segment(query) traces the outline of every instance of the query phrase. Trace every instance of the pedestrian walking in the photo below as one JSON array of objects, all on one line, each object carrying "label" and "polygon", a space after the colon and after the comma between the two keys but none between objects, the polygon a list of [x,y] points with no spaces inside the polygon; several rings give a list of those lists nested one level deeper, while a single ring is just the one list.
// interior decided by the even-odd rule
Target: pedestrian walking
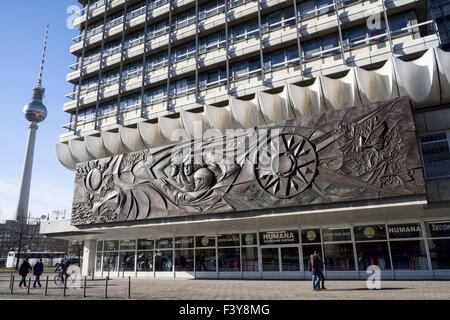
[{"label": "pedestrian walking", "polygon": [[319,282],[320,278],[319,277],[319,260],[317,251],[315,251],[314,254],[311,255],[310,258],[308,265],[308,269],[311,271],[312,275],[312,282],[313,290],[315,291],[320,290],[319,287]]},{"label": "pedestrian walking", "polygon": [[322,259],[320,255],[320,253],[317,254],[318,260],[318,272],[319,280],[321,283],[321,288],[320,286],[318,287],[322,290],[326,290],[324,283],[325,283],[325,277],[323,271],[324,273],[324,264]]},{"label": "pedestrian walking", "polygon": [[35,276],[35,280],[33,286],[33,288],[36,288],[36,284],[38,284],[40,289],[42,287],[40,281],[40,276],[42,275],[44,267],[42,261],[42,259],[38,260],[33,267],[33,273]]},{"label": "pedestrian walking", "polygon": [[25,288],[27,287],[26,282],[26,277],[28,273],[28,272],[32,270],[31,266],[29,262],[29,258],[25,258],[25,259],[22,263],[19,269],[19,275],[22,277],[20,283],[19,282],[19,287],[22,288],[22,282]]}]

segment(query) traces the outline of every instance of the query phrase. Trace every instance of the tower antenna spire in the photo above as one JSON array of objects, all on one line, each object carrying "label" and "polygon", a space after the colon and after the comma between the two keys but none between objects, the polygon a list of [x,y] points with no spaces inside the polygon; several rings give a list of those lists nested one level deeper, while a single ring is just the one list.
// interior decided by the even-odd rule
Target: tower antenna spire
[{"label": "tower antenna spire", "polygon": [[43,53],[40,68],[40,73],[38,81],[38,86],[41,87],[42,85],[43,70],[44,70],[45,57],[47,46],[48,33],[49,29],[49,25],[47,25],[46,29],[44,45],[43,49]]}]

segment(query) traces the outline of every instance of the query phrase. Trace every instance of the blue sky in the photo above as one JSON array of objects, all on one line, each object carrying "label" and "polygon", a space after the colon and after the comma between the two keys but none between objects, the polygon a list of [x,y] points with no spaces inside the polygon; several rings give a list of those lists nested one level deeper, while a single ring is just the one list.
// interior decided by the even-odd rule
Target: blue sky
[{"label": "blue sky", "polygon": [[75,0],[22,0],[20,1],[2,1],[2,10],[0,10],[0,30],[2,43],[0,53],[0,99],[2,115],[0,122],[0,220],[14,218],[17,203],[28,132],[28,124],[23,115],[22,109],[31,99],[32,89],[37,83],[42,52],[43,41],[46,25],[50,24],[46,61],[43,82],[46,92],[44,102],[48,110],[48,119],[40,124],[37,136],[29,209],[33,217],[38,217],[56,209],[70,208],[73,196],[74,173],[64,168],[59,162],[55,153],[55,144],[59,142],[59,135],[67,131],[60,126],[69,122],[69,116],[62,111],[63,104],[68,101],[65,95],[72,91],[72,86],[64,80],[69,71],[68,66],[75,62],[75,57],[70,54],[71,38],[77,35],[77,30],[67,28],[67,21],[72,14],[67,12],[69,7],[78,4]]}]

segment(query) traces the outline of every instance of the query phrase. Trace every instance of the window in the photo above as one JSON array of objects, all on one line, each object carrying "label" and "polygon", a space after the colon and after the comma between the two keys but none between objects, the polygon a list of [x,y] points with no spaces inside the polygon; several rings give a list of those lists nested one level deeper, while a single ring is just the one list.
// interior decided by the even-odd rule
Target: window
[{"label": "window", "polygon": [[428,243],[431,259],[432,266],[434,270],[450,269],[450,221],[440,221],[438,222],[427,222],[426,225],[427,234],[428,238]]},{"label": "window", "polygon": [[[242,267],[243,271],[253,272],[257,272],[259,270],[258,265],[258,248],[256,247],[243,247],[242,250]],[[255,236],[255,241],[256,239],[256,234]]]},{"label": "window", "polygon": [[[240,248],[238,247],[236,248],[219,248],[218,250],[219,266],[219,271],[224,272],[236,272],[240,271]],[[239,240],[239,235],[238,238]]]},{"label": "window", "polygon": [[428,270],[428,264],[426,256],[425,246],[423,240],[411,240],[407,241],[391,241],[390,244],[391,251],[394,270]]},{"label": "window", "polygon": [[205,272],[216,272],[216,250],[214,249],[198,249],[195,251],[196,259],[196,271]]},{"label": "window", "polygon": [[197,236],[196,239],[196,246],[197,248],[208,247],[215,247],[215,236]]},{"label": "window", "polygon": [[408,26],[409,21],[407,15],[403,14],[402,15],[398,15],[391,17],[388,18],[391,35],[393,37],[406,33],[407,33],[411,30],[407,29],[403,29]]},{"label": "window", "polygon": [[225,247],[240,246],[240,238],[239,234],[226,234],[222,235],[218,235],[218,246],[221,247]]},{"label": "window", "polygon": [[366,34],[366,27],[364,26],[358,26],[358,27],[348,30],[345,31],[343,36],[344,40],[344,43],[346,46],[351,48],[363,45],[367,42],[363,41],[367,37]]},{"label": "window", "polygon": [[325,264],[326,269],[330,271],[355,271],[355,263],[354,258],[353,247],[352,243],[340,243],[338,244],[324,244],[324,248]]},{"label": "window", "polygon": [[420,138],[420,148],[424,165],[425,177],[428,178],[437,178],[450,176],[450,138],[449,140],[450,133],[449,132],[445,133],[441,133],[432,135],[425,136]]}]

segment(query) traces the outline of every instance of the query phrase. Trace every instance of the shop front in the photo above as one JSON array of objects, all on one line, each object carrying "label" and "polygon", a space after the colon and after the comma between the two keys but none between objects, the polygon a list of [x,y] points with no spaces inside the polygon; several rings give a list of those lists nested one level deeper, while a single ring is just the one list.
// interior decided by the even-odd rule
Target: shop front
[{"label": "shop front", "polygon": [[324,260],[325,276],[329,279],[367,279],[374,267],[380,270],[382,279],[415,279],[450,278],[450,221],[405,220],[344,225],[326,225],[274,230],[262,230],[236,233],[187,235],[164,238],[120,239],[97,241],[95,272],[96,276],[120,277],[124,276],[143,277],[250,279],[310,279],[311,275],[308,269],[308,258],[315,252],[319,253]]}]

